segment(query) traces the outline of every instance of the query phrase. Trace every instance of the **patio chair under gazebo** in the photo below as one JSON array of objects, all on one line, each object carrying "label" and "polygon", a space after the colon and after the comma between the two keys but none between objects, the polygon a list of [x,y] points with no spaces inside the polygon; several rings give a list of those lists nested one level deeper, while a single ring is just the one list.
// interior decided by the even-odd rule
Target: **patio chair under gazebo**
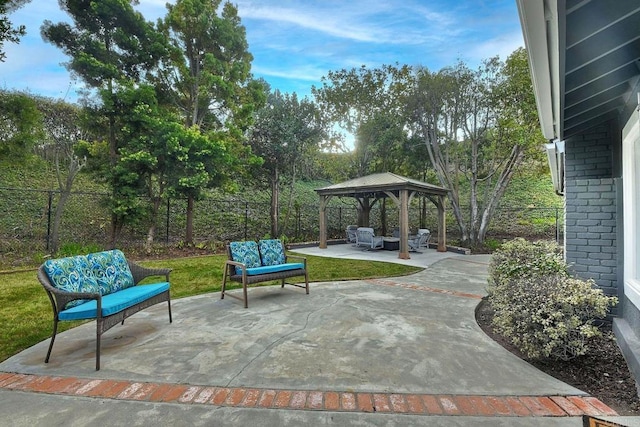
[{"label": "patio chair under gazebo", "polygon": [[400,235],[399,251],[399,259],[410,259],[408,242],[409,230],[409,220],[408,209],[411,199],[417,194],[423,195],[436,205],[438,213],[438,243],[437,250],[441,252],[446,251],[445,198],[449,190],[445,188],[387,172],[369,175],[315,190],[320,195],[320,248],[327,248],[327,225],[326,210],[328,202],[333,196],[342,197],[354,197],[358,202],[363,213],[363,221],[367,224],[358,224],[368,226],[369,211],[377,200],[387,197],[394,201],[400,210],[399,219]]}]

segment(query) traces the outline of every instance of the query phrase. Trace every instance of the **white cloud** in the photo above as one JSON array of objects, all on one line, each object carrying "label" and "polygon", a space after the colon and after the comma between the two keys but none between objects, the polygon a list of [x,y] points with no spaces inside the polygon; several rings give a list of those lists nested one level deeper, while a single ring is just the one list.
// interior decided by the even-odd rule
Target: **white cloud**
[{"label": "white cloud", "polygon": [[468,52],[469,57],[475,61],[486,59],[491,57],[498,56],[504,61],[514,51],[518,48],[524,46],[524,41],[521,31],[514,32],[500,35],[490,39],[474,44]]},{"label": "white cloud", "polygon": [[[251,19],[286,24],[304,29],[318,32],[328,36],[336,37],[360,42],[398,44],[419,44],[429,37],[422,31],[418,31],[403,24],[407,19],[416,19],[416,11],[385,1],[368,1],[361,1],[341,2],[339,6],[332,2],[325,3],[303,2],[296,3],[289,7],[266,5],[256,2],[246,1],[238,3],[239,13],[243,20]],[[445,14],[431,11],[423,7],[419,14],[424,16],[427,21],[425,25],[436,24],[440,27],[450,20]],[[272,32],[287,31],[281,27],[271,27]]]},{"label": "white cloud", "polygon": [[282,69],[278,69],[270,67],[260,66],[256,66],[252,67],[252,72],[259,75],[306,81],[311,82],[317,82],[326,72],[326,71],[310,65],[302,67]]}]

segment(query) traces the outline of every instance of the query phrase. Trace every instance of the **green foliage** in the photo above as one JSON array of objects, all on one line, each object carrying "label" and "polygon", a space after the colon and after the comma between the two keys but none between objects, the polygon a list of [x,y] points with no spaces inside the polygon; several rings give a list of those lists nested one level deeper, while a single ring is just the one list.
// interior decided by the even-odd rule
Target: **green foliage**
[{"label": "green foliage", "polygon": [[42,128],[42,117],[37,107],[35,100],[28,94],[17,92],[11,92],[0,90],[0,159],[7,158],[19,159],[21,160],[29,156],[34,145],[42,139],[44,135]]},{"label": "green foliage", "polygon": [[14,26],[8,17],[9,13],[14,11],[31,0],[2,0],[0,3],[0,62],[4,62],[6,55],[3,50],[4,42],[7,41],[15,43],[19,42],[20,37],[26,35],[26,28],[24,25]]},{"label": "green foliage", "polygon": [[595,288],[593,281],[571,277],[557,245],[546,242],[529,243],[523,239],[517,239],[506,244],[493,255],[489,269],[489,301],[495,312],[493,323],[497,331],[509,339],[529,358],[551,358],[565,361],[588,353],[589,339],[602,333],[593,323],[606,316],[609,308],[617,303],[617,297],[605,296],[601,289]]},{"label": "green foliage", "polygon": [[568,267],[563,257],[561,249],[555,242],[545,241],[530,242],[522,238],[517,238],[502,245],[500,249],[494,252],[489,267],[489,293],[492,294],[505,291],[511,281],[520,278],[525,278],[546,275],[568,275]]},{"label": "green foliage", "polygon": [[98,244],[94,244],[70,243],[62,244],[56,256],[59,257],[65,257],[79,255],[85,255],[91,253],[98,252],[104,250]]}]

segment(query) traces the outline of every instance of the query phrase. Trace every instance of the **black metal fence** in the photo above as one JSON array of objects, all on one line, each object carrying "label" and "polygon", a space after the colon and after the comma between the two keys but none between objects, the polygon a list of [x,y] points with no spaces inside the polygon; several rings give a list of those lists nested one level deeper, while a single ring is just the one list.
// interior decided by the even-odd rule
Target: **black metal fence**
[{"label": "black metal fence", "polygon": [[[9,254],[46,254],[50,249],[53,217],[60,195],[56,190],[30,190],[0,187],[0,257]],[[237,197],[220,198],[210,197],[195,203],[193,231],[195,243],[206,244],[230,240],[262,238],[270,234],[270,204]],[[72,252],[74,247],[103,247],[108,242],[110,231],[110,214],[105,202],[106,194],[86,192],[75,192],[69,197],[59,228],[59,247]],[[506,207],[498,210],[488,232],[488,238],[505,238],[518,236],[561,239],[564,226],[563,209],[558,207],[544,207],[534,208]],[[319,203],[314,205],[296,204],[289,212],[284,205],[279,213],[281,237],[290,242],[317,241],[319,234]],[[178,245],[184,241],[186,226],[186,199],[168,199],[162,209],[157,220],[157,229],[154,241],[159,244]],[[327,213],[329,238],[343,238],[346,225],[357,223],[356,200],[333,198]],[[437,211],[431,203],[424,203],[417,198],[410,208],[410,227],[437,230]],[[377,204],[370,214],[370,225],[381,233],[385,227],[388,233],[398,224],[398,211],[393,204]],[[127,225],[122,231],[118,243],[128,247],[140,245],[146,240],[149,224],[146,220]],[[459,238],[459,230],[451,213],[447,213],[447,234],[450,241]]]}]

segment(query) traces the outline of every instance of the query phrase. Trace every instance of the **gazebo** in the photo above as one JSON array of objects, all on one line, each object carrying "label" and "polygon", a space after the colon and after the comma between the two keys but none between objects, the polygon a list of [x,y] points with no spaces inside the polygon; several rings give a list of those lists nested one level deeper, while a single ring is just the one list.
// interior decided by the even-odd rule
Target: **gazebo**
[{"label": "gazebo", "polygon": [[319,223],[320,231],[320,248],[327,249],[327,223],[326,210],[328,202],[333,196],[344,197],[354,197],[358,202],[363,214],[362,221],[367,224],[357,224],[368,226],[369,212],[376,202],[384,197],[388,197],[395,202],[399,209],[399,227],[400,231],[399,258],[404,259],[410,259],[408,248],[409,222],[408,208],[411,200],[417,193],[423,195],[436,205],[438,214],[438,242],[437,251],[446,252],[446,246],[445,197],[449,191],[445,188],[387,172],[374,174],[346,181],[316,190],[320,197],[320,219]]}]

